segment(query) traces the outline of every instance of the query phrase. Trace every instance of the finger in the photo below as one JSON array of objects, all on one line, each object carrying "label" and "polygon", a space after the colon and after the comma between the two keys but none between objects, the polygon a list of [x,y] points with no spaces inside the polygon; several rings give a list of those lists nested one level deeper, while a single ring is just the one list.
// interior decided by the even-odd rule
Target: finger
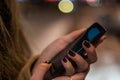
[{"label": "finger", "polygon": [[89,65],[79,54],[72,51],[69,51],[68,56],[75,62],[77,66],[76,71],[79,72],[88,71],[89,69]]},{"label": "finger", "polygon": [[95,47],[89,42],[85,40],[86,41],[83,41],[82,45],[84,49],[87,54],[88,59],[87,57],[88,64],[89,63],[93,63],[97,61],[97,57]]},{"label": "finger", "polygon": [[71,33],[64,36],[63,35],[64,40],[68,43],[71,43],[72,42],[84,32],[88,29],[84,28],[79,30],[78,30],[71,32]]},{"label": "finger", "polygon": [[46,63],[42,63],[38,64],[38,65],[35,69],[32,75],[31,80],[43,80],[44,77],[46,72],[48,71],[51,65],[52,64]]},{"label": "finger", "polygon": [[65,75],[69,76],[74,74],[75,72],[75,70],[70,61],[65,57],[64,59],[63,57],[62,63],[65,69],[66,70]]},{"label": "finger", "polygon": [[103,35],[100,39],[95,45],[96,48],[99,44],[100,44],[106,39],[106,35]]},{"label": "finger", "polygon": [[84,73],[78,73],[72,76],[71,77],[72,80],[85,80],[85,78],[87,74],[83,72]]},{"label": "finger", "polygon": [[61,77],[57,77],[51,80],[70,80],[70,77],[66,76],[59,76]]}]

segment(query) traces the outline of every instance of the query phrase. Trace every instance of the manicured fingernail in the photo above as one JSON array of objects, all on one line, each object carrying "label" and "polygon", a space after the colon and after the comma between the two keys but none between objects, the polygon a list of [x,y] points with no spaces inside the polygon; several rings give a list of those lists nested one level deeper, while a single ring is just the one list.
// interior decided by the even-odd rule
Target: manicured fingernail
[{"label": "manicured fingernail", "polygon": [[45,63],[50,64],[52,62],[48,61],[45,61]]},{"label": "manicured fingernail", "polygon": [[67,53],[73,57],[75,56],[75,53],[70,50],[70,51]]},{"label": "manicured fingernail", "polygon": [[90,43],[88,41],[84,41],[83,44],[88,48],[90,48]]},{"label": "manicured fingernail", "polygon": [[67,60],[64,56],[63,60],[66,64]]}]

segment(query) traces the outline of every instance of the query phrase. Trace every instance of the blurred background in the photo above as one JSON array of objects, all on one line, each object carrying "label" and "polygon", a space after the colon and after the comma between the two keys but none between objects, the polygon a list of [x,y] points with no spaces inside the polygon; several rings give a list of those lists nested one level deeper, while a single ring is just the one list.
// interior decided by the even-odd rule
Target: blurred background
[{"label": "blurred background", "polygon": [[97,22],[104,26],[108,30],[107,35],[107,39],[98,47],[97,48],[98,61],[94,64],[91,67],[90,73],[88,75],[86,79],[87,80],[120,80],[120,0],[16,0],[21,4],[19,5],[21,12],[21,21],[25,35],[26,36],[30,46],[34,55],[36,54],[40,54],[41,52],[46,46],[59,37],[68,33],[72,31],[86,27],[88,27],[95,22]]}]

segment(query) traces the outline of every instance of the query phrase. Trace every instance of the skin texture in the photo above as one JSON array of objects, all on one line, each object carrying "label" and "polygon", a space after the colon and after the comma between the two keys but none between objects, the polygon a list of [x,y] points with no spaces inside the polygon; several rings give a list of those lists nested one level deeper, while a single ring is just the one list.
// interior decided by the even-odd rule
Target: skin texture
[{"label": "skin texture", "polygon": [[[70,61],[66,58],[65,57],[66,61],[65,63],[63,60],[61,60],[63,65],[66,70],[66,72],[64,76],[60,76],[53,79],[54,80],[70,80],[70,76],[73,80],[85,80],[85,78],[89,70],[90,66],[90,64],[91,64],[97,61],[97,57],[95,48],[92,44],[87,41],[88,42],[90,46],[89,48],[84,45],[84,41],[82,45],[86,52],[88,57],[88,60],[87,61],[82,58],[81,56],[76,53],[75,54],[74,52],[75,56],[72,56],[68,54],[68,55],[77,65],[77,69],[74,69]],[[87,30],[85,29],[79,29],[81,30],[77,30],[70,33],[64,36],[63,36],[52,43],[41,53],[43,53],[42,56],[48,58],[45,56],[50,55],[52,55],[50,56],[49,56],[50,58],[53,55],[55,55],[60,51],[66,47],[66,46],[72,42],[80,35],[85,31]],[[42,60],[43,62],[44,57],[43,59],[39,58],[33,70],[33,74],[32,75],[31,80],[43,80],[44,77],[46,72],[48,71],[51,65],[52,64],[49,64],[41,62]],[[96,47],[107,37],[103,36],[96,45]],[[77,70],[77,73],[75,73],[75,70]]]}]

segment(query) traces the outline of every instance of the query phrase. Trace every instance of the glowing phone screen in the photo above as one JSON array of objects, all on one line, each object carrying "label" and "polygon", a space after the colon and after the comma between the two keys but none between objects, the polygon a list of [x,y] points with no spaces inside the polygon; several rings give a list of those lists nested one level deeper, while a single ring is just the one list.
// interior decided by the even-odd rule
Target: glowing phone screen
[{"label": "glowing phone screen", "polygon": [[80,39],[73,47],[72,50],[78,53],[82,52],[80,51],[83,50],[82,43],[84,40],[87,40],[91,42],[96,38],[96,35],[97,37],[100,33],[100,29],[97,28],[97,27],[93,27],[91,28],[86,32],[85,36]]}]

